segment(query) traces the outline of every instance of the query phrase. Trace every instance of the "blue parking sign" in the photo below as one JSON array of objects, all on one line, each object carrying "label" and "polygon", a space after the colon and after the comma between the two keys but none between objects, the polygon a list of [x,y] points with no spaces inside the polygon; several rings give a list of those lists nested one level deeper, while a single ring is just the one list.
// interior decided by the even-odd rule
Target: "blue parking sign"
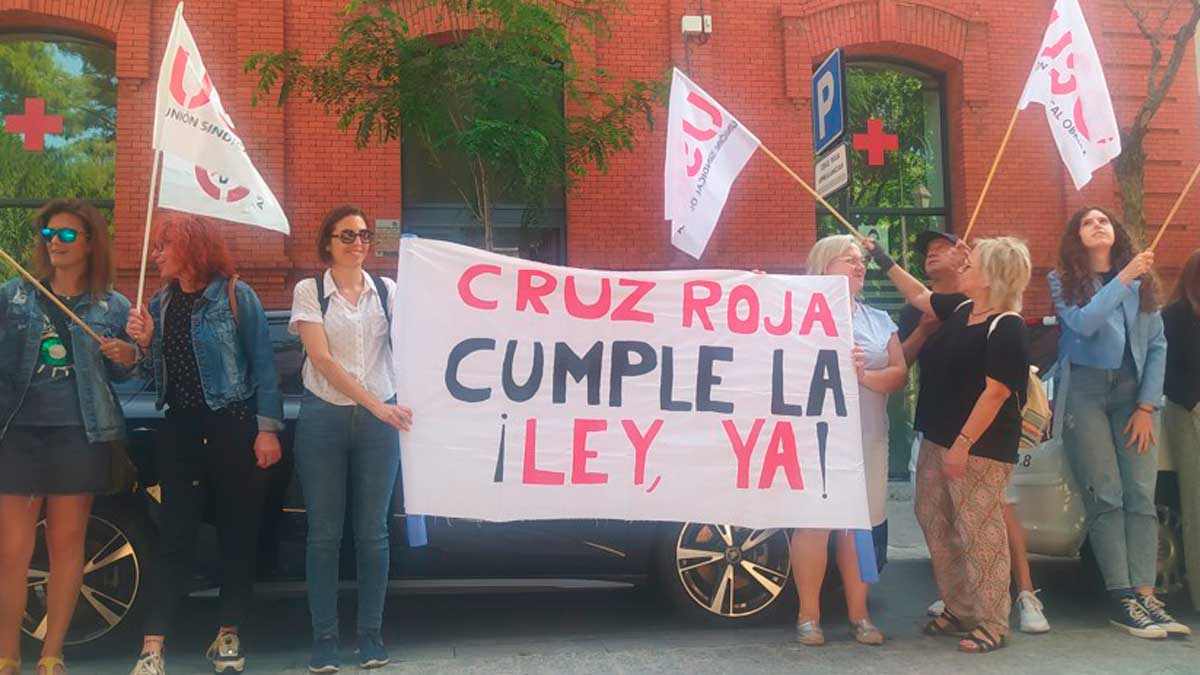
[{"label": "blue parking sign", "polygon": [[841,49],[836,49],[814,72],[812,79],[813,143],[815,155],[819,155],[840,138],[845,131],[843,58]]}]

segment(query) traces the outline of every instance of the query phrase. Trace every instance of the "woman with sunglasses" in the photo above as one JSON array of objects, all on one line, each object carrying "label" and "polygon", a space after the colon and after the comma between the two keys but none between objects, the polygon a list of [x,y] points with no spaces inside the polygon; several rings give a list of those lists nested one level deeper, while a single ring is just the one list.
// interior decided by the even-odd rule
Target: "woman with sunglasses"
[{"label": "woman with sunglasses", "polygon": [[295,442],[296,465],[306,502],[308,528],[306,558],[306,577],[313,633],[310,673],[333,673],[339,670],[337,595],[341,542],[347,507],[347,487],[353,502],[350,509],[355,540],[358,585],[357,648],[360,668],[379,668],[390,662],[380,634],[389,568],[388,517],[399,468],[399,431],[411,428],[412,410],[396,404],[390,341],[390,298],[394,298],[394,282],[363,270],[373,237],[362,210],[353,206],[339,206],[326,215],[317,234],[317,255],[329,268],[317,277],[299,282],[295,288],[289,329],[300,336],[308,358],[302,372],[306,392],[301,405]]},{"label": "woman with sunglasses", "polygon": [[34,548],[36,526],[44,504],[50,573],[45,589],[47,613],[41,656],[36,669],[39,675],[61,675],[66,672],[62,659],[64,639],[80,592],[84,567],[84,538],[94,495],[110,492],[111,460],[126,436],[123,414],[110,382],[127,378],[136,358],[133,346],[122,339],[130,301],[111,289],[112,269],[107,223],[93,206],[78,200],[55,200],[46,205],[33,219],[38,236],[33,251],[33,276],[104,339],[99,343],[70,320],[62,310],[30,283],[14,278],[0,288],[0,456],[0,675],[13,675],[19,671],[20,628],[28,594],[27,573]]},{"label": "woman with sunglasses", "polygon": [[157,407],[167,406],[157,454],[163,509],[159,563],[151,580],[150,605],[142,651],[132,675],[162,675],[165,671],[163,648],[165,637],[171,633],[181,593],[189,589],[197,534],[208,492],[212,491],[221,552],[220,628],[206,655],[218,673],[231,668],[241,673],[245,664],[238,629],[252,600],[258,533],[267,469],[280,461],[281,448],[277,433],[283,429],[282,401],[265,312],[251,287],[238,279],[217,225],[206,218],[175,213],[157,225],[154,260],[166,285],[151,298],[149,306],[131,312],[127,329],[143,351],[139,367],[153,376],[157,390]]}]

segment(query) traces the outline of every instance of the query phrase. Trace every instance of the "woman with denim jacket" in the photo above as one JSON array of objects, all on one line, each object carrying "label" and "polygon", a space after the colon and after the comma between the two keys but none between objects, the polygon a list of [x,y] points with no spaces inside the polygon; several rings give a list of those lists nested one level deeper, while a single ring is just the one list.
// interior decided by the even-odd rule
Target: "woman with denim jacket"
[{"label": "woman with denim jacket", "polygon": [[159,564],[153,577],[142,654],[133,671],[135,675],[164,674],[163,643],[172,628],[179,599],[191,578],[196,536],[208,490],[212,490],[221,550],[220,628],[206,655],[219,673],[230,667],[240,672],[245,666],[238,631],[251,600],[256,567],[257,538],[267,469],[281,460],[279,433],[283,428],[282,402],[266,316],[255,292],[237,278],[217,225],[199,216],[175,214],[157,225],[154,260],[166,285],[143,307],[131,312],[127,330],[143,352],[138,366],[152,375],[157,388],[157,407],[167,407],[156,458],[164,506]]},{"label": "woman with denim jacket", "polygon": [[111,289],[112,269],[107,223],[95,207],[78,200],[53,200],[34,216],[35,237],[33,275],[103,339],[99,344],[30,283],[15,278],[0,286],[0,433],[0,591],[0,675],[13,675],[19,671],[20,627],[27,597],[27,573],[34,548],[36,525],[45,504],[50,570],[46,591],[47,623],[37,670],[39,675],[63,675],[63,644],[83,581],[85,533],[94,495],[110,492],[111,453],[125,438],[124,418],[110,382],[127,378],[135,360],[135,349],[125,340],[124,327],[130,305],[126,298]]},{"label": "woman with denim jacket", "polygon": [[389,569],[388,518],[400,460],[399,431],[411,428],[412,410],[396,404],[388,321],[391,311],[384,303],[395,297],[393,280],[366,273],[363,268],[373,236],[363,212],[355,206],[339,206],[326,215],[317,234],[317,255],[329,268],[318,278],[301,280],[295,288],[289,329],[300,336],[308,358],[303,369],[305,392],[297,424],[295,455],[307,510],[306,578],[313,633],[310,673],[333,673],[339,670],[337,590],[343,524],[346,520],[348,492],[353,501],[350,507],[356,550],[358,599],[357,636],[359,666],[363,668],[379,668],[390,662],[380,634]]},{"label": "woman with denim jacket", "polygon": [[1090,207],[1079,210],[1069,220],[1061,240],[1058,263],[1047,279],[1060,325],[1058,410],[1054,430],[1061,438],[1087,513],[1088,538],[1113,601],[1110,622],[1120,630],[1141,638],[1164,638],[1171,633],[1187,633],[1187,627],[1175,621],[1154,594],[1158,526],[1154,499],[1158,463],[1153,418],[1162,401],[1167,344],[1158,303],[1153,251],[1137,252],[1128,232],[1108,210]]}]

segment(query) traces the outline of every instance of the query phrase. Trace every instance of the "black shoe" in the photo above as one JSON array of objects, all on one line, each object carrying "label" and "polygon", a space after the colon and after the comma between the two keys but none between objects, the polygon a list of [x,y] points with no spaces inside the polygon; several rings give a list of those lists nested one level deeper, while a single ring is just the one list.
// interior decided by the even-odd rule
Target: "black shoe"
[{"label": "black shoe", "polygon": [[1167,631],[1152,620],[1137,598],[1131,596],[1118,598],[1110,619],[1112,625],[1129,634],[1140,638],[1151,639],[1163,639],[1167,637]]},{"label": "black shoe", "polygon": [[1166,611],[1165,603],[1153,595],[1139,595],[1138,600],[1141,605],[1153,622],[1165,630],[1169,635],[1190,636],[1192,631],[1188,626],[1179,622]]},{"label": "black shoe", "polygon": [[328,674],[340,672],[340,661],[338,653],[339,642],[337,636],[324,636],[314,640],[308,669],[310,673],[319,674]]}]

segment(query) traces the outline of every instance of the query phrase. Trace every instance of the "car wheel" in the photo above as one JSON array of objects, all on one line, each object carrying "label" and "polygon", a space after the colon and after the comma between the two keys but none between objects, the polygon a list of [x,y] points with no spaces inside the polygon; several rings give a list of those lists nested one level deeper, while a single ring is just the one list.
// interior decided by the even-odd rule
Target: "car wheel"
[{"label": "car wheel", "polygon": [[1179,511],[1168,504],[1160,503],[1157,508],[1159,534],[1156,567],[1156,592],[1165,595],[1179,591],[1184,587],[1186,572],[1183,551],[1182,521]]},{"label": "car wheel", "polygon": [[[94,643],[107,636],[138,624],[137,617],[143,604],[145,568],[150,539],[145,520],[132,509],[98,502],[90,517],[84,545],[84,577],[79,600],[66,637],[66,645],[80,645]],[[34,553],[27,578],[27,604],[21,630],[30,638],[40,641],[44,638],[47,625],[47,584],[50,578],[49,559],[45,536],[45,520],[38,523]]]},{"label": "car wheel", "polygon": [[673,604],[692,619],[719,625],[757,623],[770,620],[782,604],[781,597],[790,595],[790,564],[788,531],[784,529],[753,529],[711,524],[687,523],[663,527],[656,555],[659,580]]}]

